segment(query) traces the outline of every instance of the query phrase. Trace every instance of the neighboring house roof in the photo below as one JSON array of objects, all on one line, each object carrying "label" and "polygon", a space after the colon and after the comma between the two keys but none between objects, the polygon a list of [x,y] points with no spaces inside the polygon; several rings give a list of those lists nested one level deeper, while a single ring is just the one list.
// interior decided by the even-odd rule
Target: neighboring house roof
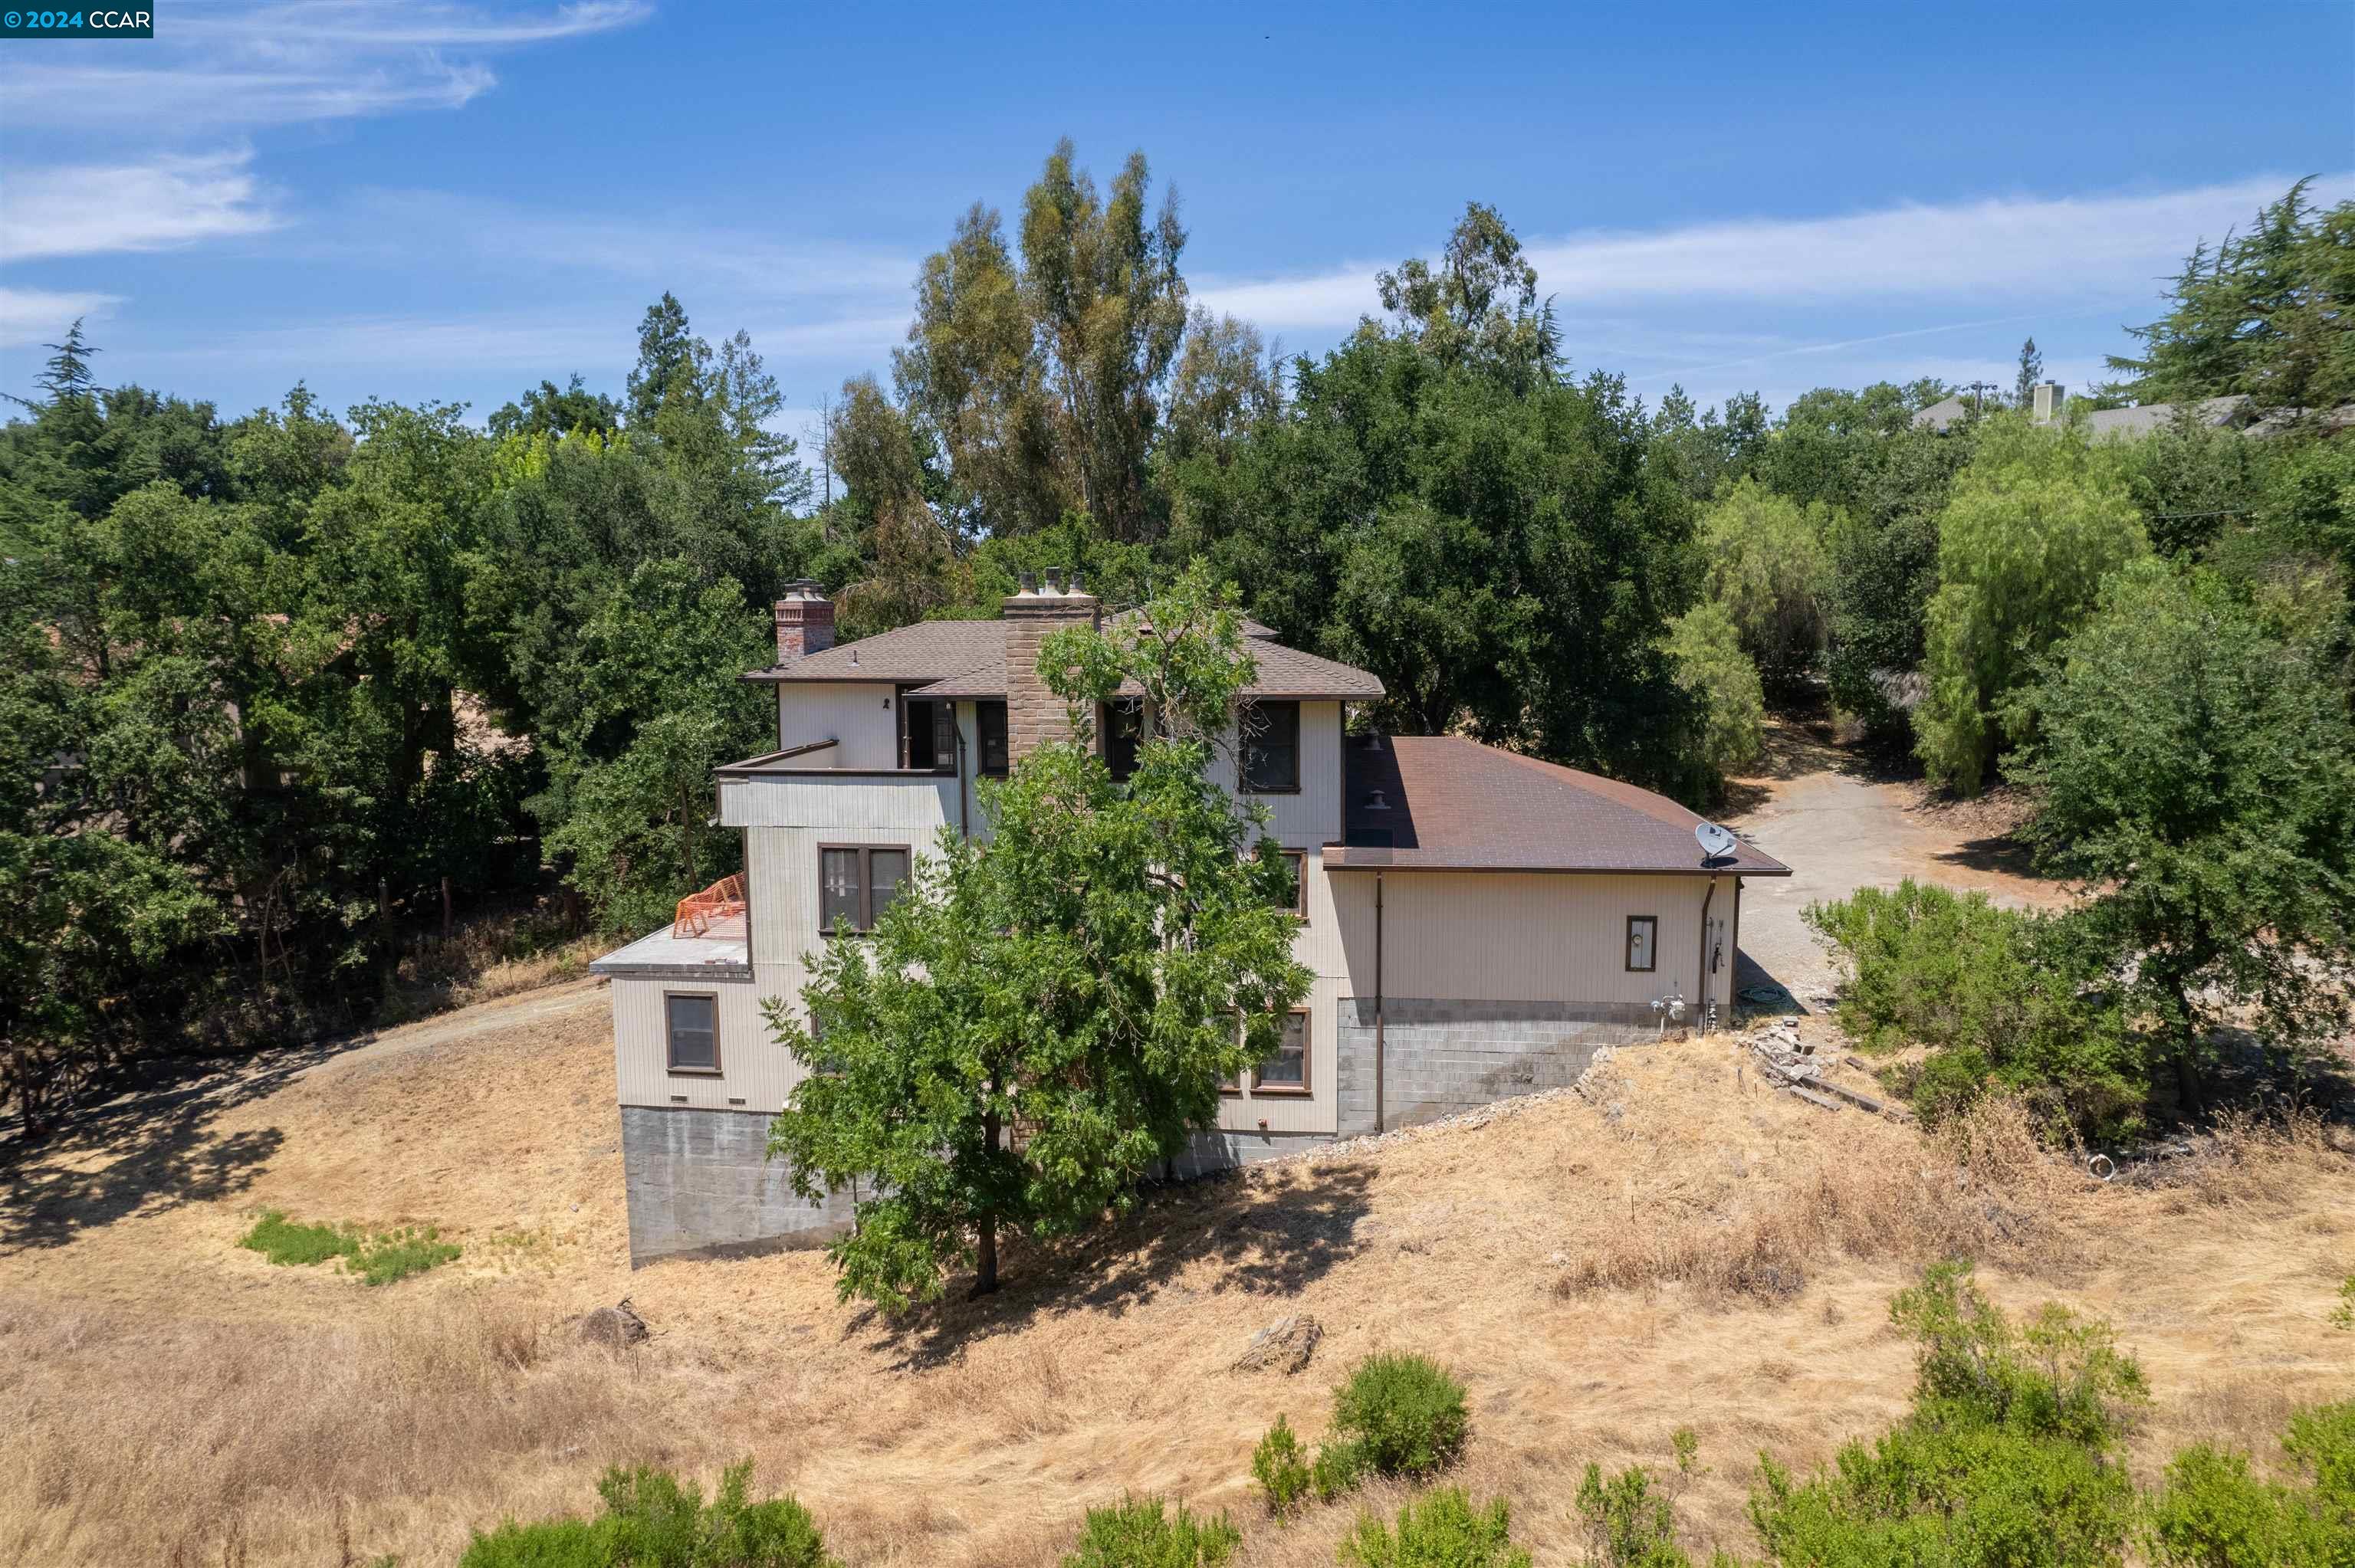
[{"label": "neighboring house roof", "polygon": [[1327,869],[1515,871],[1788,876],[1789,868],[1744,842],[1731,856],[1706,866],[1693,830],[1703,819],[1651,790],[1453,736],[1384,736],[1377,747],[1354,737],[1347,747],[1345,843],[1326,852]]},{"label": "neighboring house roof", "polygon": [[1912,423],[1914,428],[1927,428],[1942,434],[1956,422],[1969,417],[1972,408],[1960,397],[1948,397],[1918,411],[1913,417]]},{"label": "neighboring house roof", "polygon": [[[2106,436],[2137,437],[2147,435],[2171,423],[2177,415],[2175,404],[2157,403],[2125,408],[2089,411],[2083,417],[2088,433],[2096,438]],[[2205,426],[2220,428],[2243,426],[2255,418],[2256,410],[2254,399],[2243,394],[2206,398],[2193,407],[2195,421]]]},{"label": "neighboring house roof", "polygon": [[[747,679],[782,683],[872,682],[907,685],[914,696],[957,699],[1006,697],[1005,622],[994,620],[923,621],[806,656],[793,665],[751,673]],[[1372,700],[1384,695],[1381,682],[1368,672],[1277,643],[1271,630],[1246,618],[1243,628],[1259,672],[1244,694],[1260,699]],[[1115,626],[1127,617],[1110,618]]]}]

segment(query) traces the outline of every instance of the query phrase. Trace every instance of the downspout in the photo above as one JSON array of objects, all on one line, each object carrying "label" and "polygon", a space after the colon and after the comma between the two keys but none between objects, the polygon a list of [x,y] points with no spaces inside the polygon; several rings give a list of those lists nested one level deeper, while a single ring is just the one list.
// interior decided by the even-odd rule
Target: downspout
[{"label": "downspout", "polygon": [[[969,840],[970,836],[967,806],[968,789],[965,764],[965,748],[962,724],[954,721],[954,707],[952,728],[954,737],[954,745],[957,783],[959,824],[961,839]],[[978,726],[978,712],[976,705],[975,722]]]},{"label": "downspout", "polygon": [[1712,876],[1710,880],[1700,914],[1700,936],[1699,950],[1699,983],[1697,987],[1695,1007],[1695,1034],[1701,1033],[1700,1024],[1708,1016],[1710,982],[1709,963],[1710,928],[1710,911],[1714,894],[1717,877]]},{"label": "downspout", "polygon": [[1375,992],[1374,1130],[1379,1133],[1384,1130],[1384,1081],[1385,1035],[1383,973],[1383,876],[1379,869],[1376,874],[1376,913],[1374,984]]}]

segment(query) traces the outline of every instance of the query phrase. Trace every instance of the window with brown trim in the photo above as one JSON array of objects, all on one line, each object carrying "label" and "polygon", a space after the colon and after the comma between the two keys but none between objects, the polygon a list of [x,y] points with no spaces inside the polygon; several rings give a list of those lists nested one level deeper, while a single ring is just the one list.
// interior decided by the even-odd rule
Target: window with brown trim
[{"label": "window with brown trim", "polygon": [[1286,908],[1304,921],[1307,916],[1307,895],[1305,882],[1305,853],[1298,850],[1283,850],[1278,852],[1285,863],[1289,874],[1289,896],[1280,901],[1276,906]]},{"label": "window with brown trim", "polygon": [[666,1043],[666,1070],[675,1075],[718,1075],[720,1072],[716,992],[666,992],[664,998]]},{"label": "window with brown trim", "polygon": [[1293,1009],[1287,1016],[1276,1051],[1252,1072],[1252,1094],[1311,1094],[1309,1073],[1309,1014],[1306,1009]]},{"label": "window with brown trim", "polygon": [[821,932],[831,936],[840,928],[861,934],[872,931],[876,919],[901,892],[910,874],[910,851],[903,845],[822,845],[819,849],[819,922]]},{"label": "window with brown trim", "polygon": [[1625,959],[1626,970],[1633,972],[1651,972],[1657,969],[1657,916],[1630,915],[1627,918]]},{"label": "window with brown trim", "polygon": [[975,704],[975,724],[978,753],[977,770],[984,777],[1005,778],[1009,772],[1007,705],[1003,701],[982,701]]},{"label": "window with brown trim", "polygon": [[1239,726],[1240,751],[1239,783],[1241,793],[1297,793],[1300,789],[1299,745],[1301,705],[1296,701],[1275,701],[1249,704],[1241,711]]}]

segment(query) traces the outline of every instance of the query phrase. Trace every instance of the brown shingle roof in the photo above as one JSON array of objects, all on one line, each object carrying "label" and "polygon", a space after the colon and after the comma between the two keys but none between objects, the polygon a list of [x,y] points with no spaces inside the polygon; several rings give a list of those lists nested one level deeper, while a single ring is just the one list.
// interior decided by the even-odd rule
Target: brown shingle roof
[{"label": "brown shingle roof", "polygon": [[[1383,737],[1379,750],[1355,738],[1347,746],[1346,841],[1325,854],[1327,869],[1416,869],[1788,875],[1788,868],[1744,842],[1724,860],[1705,867],[1693,829],[1702,819],[1665,798],[1637,787],[1452,736]],[[1377,790],[1388,810],[1373,808]]]},{"label": "brown shingle roof", "polygon": [[[869,681],[910,685],[926,698],[998,698],[1007,695],[1004,622],[997,620],[944,620],[920,622],[807,656],[793,665],[752,673],[747,679],[781,683]],[[1384,694],[1380,681],[1367,672],[1274,642],[1268,630],[1246,620],[1244,630],[1260,669],[1246,694],[1253,697],[1357,701],[1377,699]]]}]

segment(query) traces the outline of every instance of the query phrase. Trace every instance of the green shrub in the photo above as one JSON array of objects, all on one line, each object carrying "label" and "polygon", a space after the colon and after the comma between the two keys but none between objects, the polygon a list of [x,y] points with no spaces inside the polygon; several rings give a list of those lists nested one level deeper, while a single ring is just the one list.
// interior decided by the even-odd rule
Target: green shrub
[{"label": "green shrub", "polygon": [[1606,1479],[1598,1465],[1589,1463],[1575,1499],[1587,1535],[1589,1562],[1602,1568],[1689,1568],[1689,1558],[1675,1542],[1673,1507],[1675,1496],[1696,1473],[1697,1440],[1689,1428],[1678,1430],[1672,1437],[1678,1469],[1677,1479],[1666,1488],[1656,1486],[1650,1473],[1639,1466]]},{"label": "green shrub", "polygon": [[509,1520],[487,1534],[476,1531],[460,1561],[460,1568],[842,1568],[824,1549],[823,1539],[806,1510],[789,1496],[754,1504],[746,1500],[752,1466],[749,1460],[725,1470],[719,1494],[707,1506],[698,1488],[657,1468],[610,1469],[598,1486],[605,1510],[594,1520],[565,1519],[524,1525]]},{"label": "green shrub", "polygon": [[371,1287],[392,1283],[457,1258],[462,1249],[455,1244],[440,1242],[437,1226],[418,1228],[404,1227],[389,1232],[371,1234],[357,1241],[344,1266]]},{"label": "green shrub", "polygon": [[1762,1483],[1751,1497],[1750,1512],[1771,1558],[1787,1563],[1937,1563],[1942,1568],[2065,1568],[2119,1563],[2136,1516],[2136,1497],[2118,1454],[2133,1412],[2146,1398],[2140,1367],[2115,1347],[2107,1328],[2050,1307],[2023,1325],[2014,1325],[1978,1295],[1963,1268],[1949,1264],[1929,1271],[1922,1286],[1897,1297],[1891,1319],[1921,1342],[1913,1412],[1873,1444],[1852,1443],[1841,1450],[1833,1467],[1800,1483],[1762,1454]]},{"label": "green shrub", "polygon": [[1254,1448],[1252,1471],[1272,1514],[1280,1518],[1293,1511],[1309,1492],[1312,1483],[1311,1470],[1303,1457],[1304,1451],[1284,1416],[1279,1414],[1274,1425]]},{"label": "green shrub", "polygon": [[2298,1485],[2285,1485],[2257,1478],[2245,1456],[2200,1445],[2181,1452],[2169,1463],[2161,1489],[2149,1500],[2147,1540],[2152,1563],[2177,1568],[2342,1568],[2355,1561],[2355,1401],[2306,1410],[2293,1416],[2282,1447],[2303,1476]]},{"label": "green shrub", "polygon": [[1337,1395],[1333,1426],[1338,1441],[1354,1446],[1364,1467],[1385,1477],[1416,1478],[1430,1475],[1452,1463],[1460,1452],[1468,1431],[1465,1387],[1430,1359],[1412,1354],[1376,1354],[1361,1362]]},{"label": "green shrub", "polygon": [[2099,967],[2066,917],[2030,915],[1993,906],[1983,892],[1962,893],[1906,879],[1893,890],[1861,888],[1847,899],[1807,906],[1803,916],[1823,941],[1846,956],[1851,973],[1838,1012],[1842,1028],[1867,1051],[1884,1052],[1920,1044],[1933,1052],[1908,1090],[1918,1112],[1931,1123],[1963,1111],[1992,1087],[2021,1093],[2060,1119],[2086,1131],[2113,1135],[2134,1130],[2149,1088],[2143,1052],[2115,1001],[2092,990]]},{"label": "green shrub", "polygon": [[1223,1514],[1211,1519],[1197,1519],[1181,1504],[1170,1514],[1159,1498],[1130,1499],[1115,1508],[1089,1510],[1079,1547],[1062,1558],[1062,1568],[1210,1568],[1228,1561],[1240,1542],[1241,1535]]},{"label": "green shrub", "polygon": [[267,1210],[237,1245],[261,1253],[273,1265],[308,1266],[346,1255],[350,1244],[344,1231],[333,1225],[292,1222],[282,1210]]},{"label": "green shrub", "polygon": [[238,1245],[261,1253],[274,1265],[309,1266],[340,1257],[345,1271],[357,1276],[370,1287],[389,1284],[459,1257],[462,1249],[455,1244],[441,1242],[437,1227],[400,1227],[388,1231],[370,1231],[355,1224],[334,1225],[290,1221],[282,1210],[267,1210]]},{"label": "green shrub", "polygon": [[2355,1330],[2355,1275],[2350,1275],[2343,1280],[2339,1292],[2339,1301],[2329,1317],[2333,1326],[2344,1330]]},{"label": "green shrub", "polygon": [[1500,1499],[1476,1511],[1463,1489],[1448,1488],[1431,1492],[1420,1504],[1410,1502],[1401,1509],[1395,1531],[1369,1514],[1361,1518],[1339,1549],[1340,1562],[1364,1568],[1530,1568],[1531,1553],[1510,1543],[1508,1505]]},{"label": "green shrub", "polygon": [[1320,1446],[1317,1457],[1310,1473],[1316,1494],[1320,1501],[1329,1502],[1355,1489],[1360,1484],[1369,1467],[1364,1444],[1352,1440],[1328,1441]]}]

